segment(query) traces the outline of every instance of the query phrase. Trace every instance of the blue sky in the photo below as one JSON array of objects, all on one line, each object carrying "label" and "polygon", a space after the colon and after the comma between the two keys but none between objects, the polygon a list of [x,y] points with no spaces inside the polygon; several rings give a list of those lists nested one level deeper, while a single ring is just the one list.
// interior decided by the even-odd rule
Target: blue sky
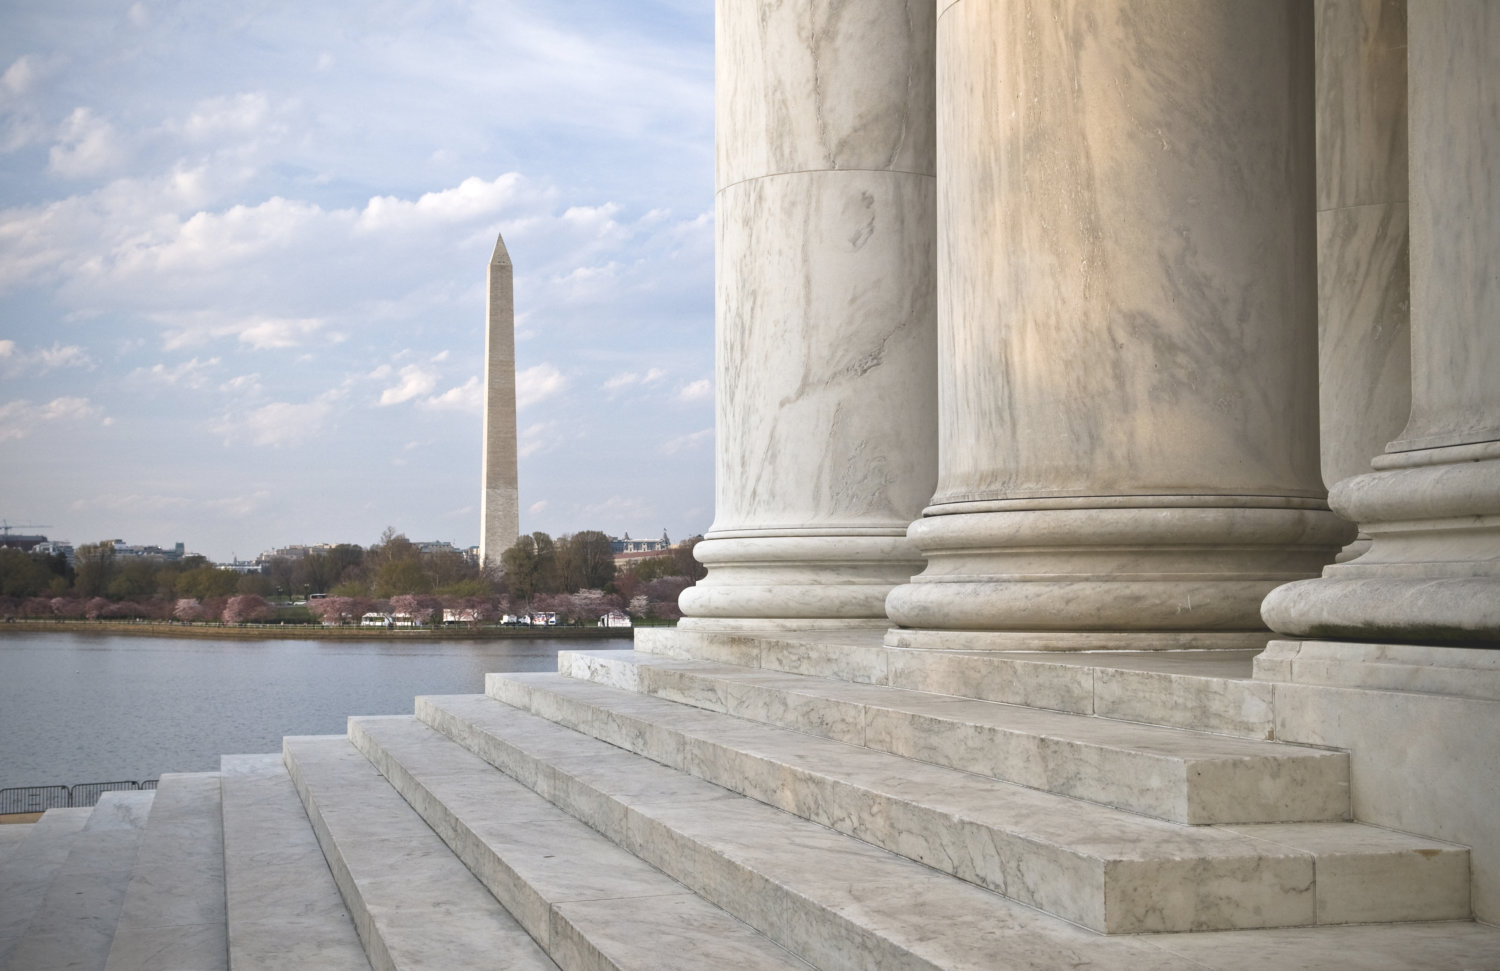
[{"label": "blue sky", "polygon": [[712,517],[712,5],[704,0],[451,0],[351,3],[49,0],[0,8],[0,517],[79,544],[109,538],[186,546],[220,560],[294,542],[373,542],[388,524],[414,538],[478,543],[484,274],[497,232],[503,232],[515,265],[522,529],[684,536],[706,530]]}]

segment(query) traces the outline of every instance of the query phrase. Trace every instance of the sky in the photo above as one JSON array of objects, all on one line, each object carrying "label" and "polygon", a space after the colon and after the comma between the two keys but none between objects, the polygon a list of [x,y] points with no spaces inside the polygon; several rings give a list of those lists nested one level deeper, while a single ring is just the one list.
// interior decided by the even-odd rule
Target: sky
[{"label": "sky", "polygon": [[413,539],[478,544],[485,272],[499,232],[515,265],[519,459],[522,530],[683,538],[708,529],[713,508],[712,5],[704,0],[387,0],[318,4],[276,0],[50,0],[0,6],[0,520],[76,544],[109,539],[186,548],[224,562],[294,543],[374,543],[388,525]]}]

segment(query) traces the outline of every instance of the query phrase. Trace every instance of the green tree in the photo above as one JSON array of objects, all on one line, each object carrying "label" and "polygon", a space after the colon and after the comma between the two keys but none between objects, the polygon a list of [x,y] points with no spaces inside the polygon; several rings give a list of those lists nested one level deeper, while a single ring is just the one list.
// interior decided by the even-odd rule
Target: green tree
[{"label": "green tree", "polygon": [[603,531],[585,529],[568,537],[567,544],[570,554],[569,558],[573,573],[568,579],[565,592],[572,593],[582,589],[601,589],[615,580],[616,570],[610,538]]},{"label": "green tree", "polygon": [[114,575],[108,582],[105,593],[112,600],[136,600],[147,597],[157,591],[157,574],[161,565],[156,561],[141,557],[129,557],[122,562],[116,558]]},{"label": "green tree", "polygon": [[48,590],[53,574],[39,558],[21,550],[7,547],[0,549],[0,595],[18,598],[36,596]]},{"label": "green tree", "polygon": [[379,568],[374,585],[375,596],[382,598],[405,594],[426,594],[431,592],[431,583],[419,560],[413,559],[389,560]]},{"label": "green tree", "polygon": [[178,595],[183,598],[195,599],[206,604],[209,600],[221,599],[232,595],[236,592],[239,578],[235,571],[223,569],[205,563],[183,573],[176,583]]},{"label": "green tree", "polygon": [[105,593],[115,573],[115,555],[114,546],[111,541],[104,541],[82,546],[75,551],[75,582],[78,592],[85,597],[99,597]]},{"label": "green tree", "polygon": [[540,575],[540,561],[535,540],[532,536],[521,536],[511,547],[504,551],[501,558],[505,582],[514,598],[520,602],[527,602],[537,592]]}]

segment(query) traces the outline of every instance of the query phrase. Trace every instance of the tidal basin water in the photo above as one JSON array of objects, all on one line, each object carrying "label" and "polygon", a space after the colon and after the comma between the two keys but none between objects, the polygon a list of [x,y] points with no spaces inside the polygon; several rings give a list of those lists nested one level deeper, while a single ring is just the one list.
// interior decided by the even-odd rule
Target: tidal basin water
[{"label": "tidal basin water", "polygon": [[165,772],[218,770],[220,754],[279,752],[283,734],[342,734],[350,714],[411,714],[415,695],[481,693],[485,672],[555,670],[558,649],[628,647],[629,641],[498,640],[404,643],[385,641],[219,640],[56,633],[0,633],[0,787],[153,779]]}]

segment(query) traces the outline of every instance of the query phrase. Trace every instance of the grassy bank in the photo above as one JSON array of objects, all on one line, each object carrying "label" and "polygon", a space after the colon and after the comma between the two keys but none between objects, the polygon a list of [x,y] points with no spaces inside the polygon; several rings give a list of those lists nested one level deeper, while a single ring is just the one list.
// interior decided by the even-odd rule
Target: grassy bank
[{"label": "grassy bank", "polygon": [[519,627],[485,626],[478,627],[394,628],[328,627],[298,624],[249,624],[239,625],[117,620],[47,620],[17,619],[0,623],[0,637],[9,632],[63,632],[217,639],[279,639],[428,641],[529,639],[628,640],[634,635],[631,628],[571,627]]}]

